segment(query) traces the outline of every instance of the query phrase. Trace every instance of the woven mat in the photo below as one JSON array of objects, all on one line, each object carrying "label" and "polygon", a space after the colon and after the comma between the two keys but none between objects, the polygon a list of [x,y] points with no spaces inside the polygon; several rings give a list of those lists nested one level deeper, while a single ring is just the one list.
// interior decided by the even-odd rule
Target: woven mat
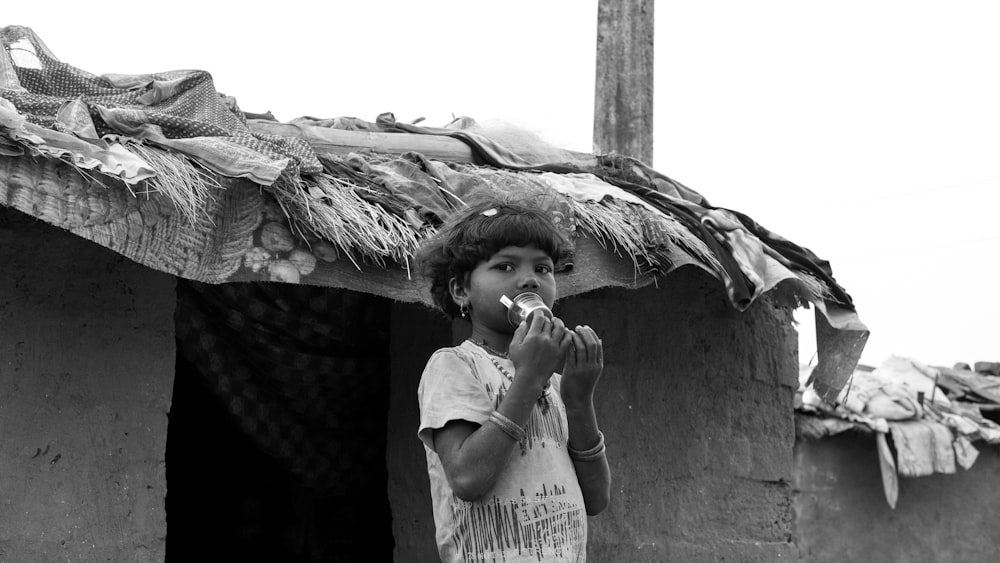
[{"label": "woven mat", "polygon": [[221,178],[224,188],[205,210],[203,219],[192,225],[175,209],[168,199],[159,194],[133,195],[122,185],[104,177],[97,181],[82,175],[76,168],[57,160],[42,158],[0,156],[0,204],[11,207],[104,246],[137,262],[180,277],[212,283],[222,283],[241,267],[244,256],[253,246],[254,230],[259,226],[263,201],[258,187],[249,181]]}]

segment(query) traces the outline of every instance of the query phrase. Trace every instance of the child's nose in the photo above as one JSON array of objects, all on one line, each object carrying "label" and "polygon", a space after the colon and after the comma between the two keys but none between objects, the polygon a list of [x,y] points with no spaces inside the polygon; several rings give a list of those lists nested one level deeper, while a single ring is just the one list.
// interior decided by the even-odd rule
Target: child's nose
[{"label": "child's nose", "polygon": [[520,289],[536,289],[540,286],[536,275],[532,272],[523,276],[519,285]]}]

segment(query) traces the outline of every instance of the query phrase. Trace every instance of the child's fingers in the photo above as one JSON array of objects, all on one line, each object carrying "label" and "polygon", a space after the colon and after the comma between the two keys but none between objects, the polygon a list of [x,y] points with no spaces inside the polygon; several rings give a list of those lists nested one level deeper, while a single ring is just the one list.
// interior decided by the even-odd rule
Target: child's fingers
[{"label": "child's fingers", "polygon": [[560,341],[560,346],[565,345],[569,347],[568,349],[572,350],[572,346],[574,345],[574,338],[575,334],[569,330],[565,330],[561,336]]},{"label": "child's fingers", "polygon": [[596,343],[599,339],[593,329],[587,325],[578,325],[575,330],[587,344]]},{"label": "child's fingers", "polygon": [[563,321],[557,317],[555,317],[551,320],[552,326],[552,333],[555,338],[561,341],[564,333],[568,331]]},{"label": "child's fingers", "polygon": [[573,355],[573,338],[574,334],[573,331],[566,329],[563,325],[563,330],[559,336],[558,345],[564,356],[568,359]]},{"label": "child's fingers", "polygon": [[579,364],[577,353],[575,346],[575,341],[576,337],[573,331],[567,329],[560,343],[560,348],[563,352],[565,363],[563,369],[564,374],[575,371]]},{"label": "child's fingers", "polygon": [[572,345],[569,355],[572,357],[575,364],[580,364],[585,363],[587,355],[584,343],[582,339],[576,332],[568,331],[568,333],[571,337]]},{"label": "child's fingers", "polygon": [[513,335],[512,342],[522,343],[528,331],[529,325],[528,321],[524,319],[518,326],[515,330]]},{"label": "child's fingers", "polygon": [[591,327],[584,325],[582,326],[577,326],[575,331],[581,340],[586,353],[586,360],[592,362],[603,362],[603,350],[601,341]]},{"label": "child's fingers", "polygon": [[534,336],[548,331],[549,327],[547,326],[548,320],[540,311],[534,311],[526,320],[528,328],[527,336]]}]

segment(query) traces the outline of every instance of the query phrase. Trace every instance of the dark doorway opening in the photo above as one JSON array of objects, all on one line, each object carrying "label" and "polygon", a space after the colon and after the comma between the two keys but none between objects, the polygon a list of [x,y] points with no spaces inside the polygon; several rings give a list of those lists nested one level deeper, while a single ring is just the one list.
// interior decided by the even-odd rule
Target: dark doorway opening
[{"label": "dark doorway opening", "polygon": [[[227,290],[179,280],[177,368],[169,420],[166,459],[167,563],[195,561],[290,562],[392,561],[393,544],[385,462],[385,422],[388,406],[388,301],[370,296],[335,294],[341,290],[287,286],[245,287],[220,298],[216,292]],[[256,303],[261,298],[284,310],[286,322],[307,321],[312,314],[325,319],[322,309],[309,311],[308,303],[334,304],[338,312],[330,322],[349,325],[326,330],[319,341],[314,334],[291,339],[265,315],[262,322],[246,322],[255,315],[233,310]],[[266,340],[278,347],[295,348],[277,363],[250,344]],[[325,463],[325,473],[303,471],[303,459]],[[192,344],[215,349],[208,355],[192,349]],[[315,444],[327,442],[330,447],[317,454]],[[309,365],[301,355],[324,359]],[[281,439],[268,440],[265,428]],[[295,370],[279,363],[297,364]],[[257,329],[266,335],[248,334]],[[310,450],[300,456],[296,449]]]}]

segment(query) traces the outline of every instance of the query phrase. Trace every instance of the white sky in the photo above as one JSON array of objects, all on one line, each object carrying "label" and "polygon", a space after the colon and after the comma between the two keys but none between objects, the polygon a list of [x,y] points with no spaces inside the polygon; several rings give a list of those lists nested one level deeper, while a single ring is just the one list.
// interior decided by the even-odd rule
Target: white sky
[{"label": "white sky", "polygon": [[[836,278],[850,292],[872,334],[862,362],[876,365],[893,352],[937,365],[1000,359],[1000,305],[992,295],[1000,277],[996,248],[1000,239],[1000,3],[989,1],[691,1],[661,2],[656,7],[654,168],[706,195],[712,204],[735,209],[830,261]],[[533,129],[556,144],[578,150],[591,150],[597,0],[508,0],[501,2],[386,0],[308,2],[293,0],[260,4],[180,1],[165,3],[134,3],[6,2],[0,23],[31,26],[60,60],[93,73],[145,73],[196,67],[212,73],[219,91],[236,97],[244,111],[273,111],[278,118],[352,116],[371,120],[386,110],[406,121],[425,116],[427,125],[442,125],[456,114],[484,121],[500,119]],[[814,351],[811,312],[803,311],[801,358],[806,362]]]}]

